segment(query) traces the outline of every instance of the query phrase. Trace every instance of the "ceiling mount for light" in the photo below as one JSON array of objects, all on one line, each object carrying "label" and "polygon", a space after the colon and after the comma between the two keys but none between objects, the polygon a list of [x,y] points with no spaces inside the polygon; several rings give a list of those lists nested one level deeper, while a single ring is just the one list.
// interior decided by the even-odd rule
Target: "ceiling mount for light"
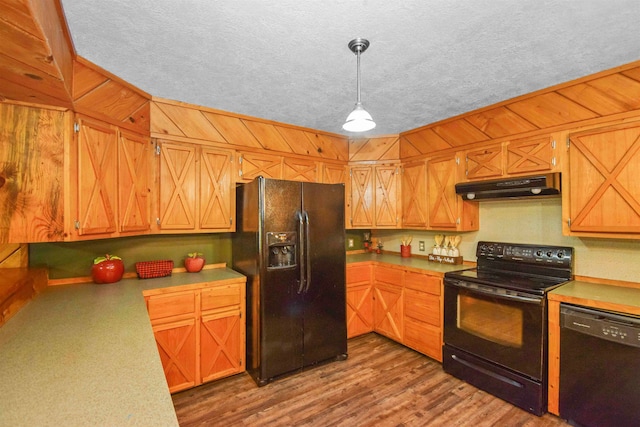
[{"label": "ceiling mount for light", "polygon": [[370,43],[368,40],[361,38],[357,38],[350,41],[348,45],[349,49],[357,56],[357,101],[354,109],[347,118],[343,126],[344,130],[352,132],[363,132],[373,129],[376,125],[371,116],[362,106],[360,95],[360,54],[364,52],[369,47]]}]

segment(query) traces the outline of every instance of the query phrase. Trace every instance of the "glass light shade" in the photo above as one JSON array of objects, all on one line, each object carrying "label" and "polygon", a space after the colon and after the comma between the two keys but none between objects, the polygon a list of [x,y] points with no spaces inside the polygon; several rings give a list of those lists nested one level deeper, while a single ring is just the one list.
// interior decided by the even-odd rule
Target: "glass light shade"
[{"label": "glass light shade", "polygon": [[359,101],[355,106],[354,110],[350,113],[345,122],[343,126],[343,129],[350,132],[362,132],[370,130],[375,128],[376,124],[373,120],[370,114],[363,108],[361,103]]}]

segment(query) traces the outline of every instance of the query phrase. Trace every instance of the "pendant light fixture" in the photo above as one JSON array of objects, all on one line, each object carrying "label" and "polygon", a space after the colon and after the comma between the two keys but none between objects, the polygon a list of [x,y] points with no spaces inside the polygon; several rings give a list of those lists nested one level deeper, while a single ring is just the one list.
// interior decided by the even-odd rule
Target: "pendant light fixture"
[{"label": "pendant light fixture", "polygon": [[349,49],[357,55],[357,101],[354,109],[348,116],[343,126],[343,129],[350,132],[363,132],[373,129],[376,125],[371,116],[363,107],[361,103],[360,92],[360,55],[368,48],[370,44],[368,40],[361,38],[357,38],[350,41],[348,45]]}]

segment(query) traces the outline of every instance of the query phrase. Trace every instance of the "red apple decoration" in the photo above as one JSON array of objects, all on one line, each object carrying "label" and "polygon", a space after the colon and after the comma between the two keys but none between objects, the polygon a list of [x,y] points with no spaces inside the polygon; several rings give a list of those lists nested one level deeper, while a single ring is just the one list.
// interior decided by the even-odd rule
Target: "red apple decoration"
[{"label": "red apple decoration", "polygon": [[91,273],[94,283],[99,284],[113,283],[120,281],[124,273],[124,265],[120,257],[108,254],[103,257],[98,257],[94,259],[94,263],[92,267]]},{"label": "red apple decoration", "polygon": [[205,263],[205,259],[201,255],[203,254],[195,252],[196,253],[189,253],[187,258],[185,258],[184,263],[185,268],[188,272],[192,272],[192,273],[201,271]]}]

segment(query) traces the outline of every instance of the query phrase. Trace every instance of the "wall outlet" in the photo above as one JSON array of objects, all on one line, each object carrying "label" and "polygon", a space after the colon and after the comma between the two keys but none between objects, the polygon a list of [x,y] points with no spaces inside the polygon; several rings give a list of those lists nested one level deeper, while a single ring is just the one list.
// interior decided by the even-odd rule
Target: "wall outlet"
[{"label": "wall outlet", "polygon": [[419,241],[419,251],[424,252],[425,250],[425,242],[423,241]]},{"label": "wall outlet", "polygon": [[347,238],[347,242],[348,248],[353,248],[354,246],[354,240],[353,238],[349,238],[348,240]]}]

